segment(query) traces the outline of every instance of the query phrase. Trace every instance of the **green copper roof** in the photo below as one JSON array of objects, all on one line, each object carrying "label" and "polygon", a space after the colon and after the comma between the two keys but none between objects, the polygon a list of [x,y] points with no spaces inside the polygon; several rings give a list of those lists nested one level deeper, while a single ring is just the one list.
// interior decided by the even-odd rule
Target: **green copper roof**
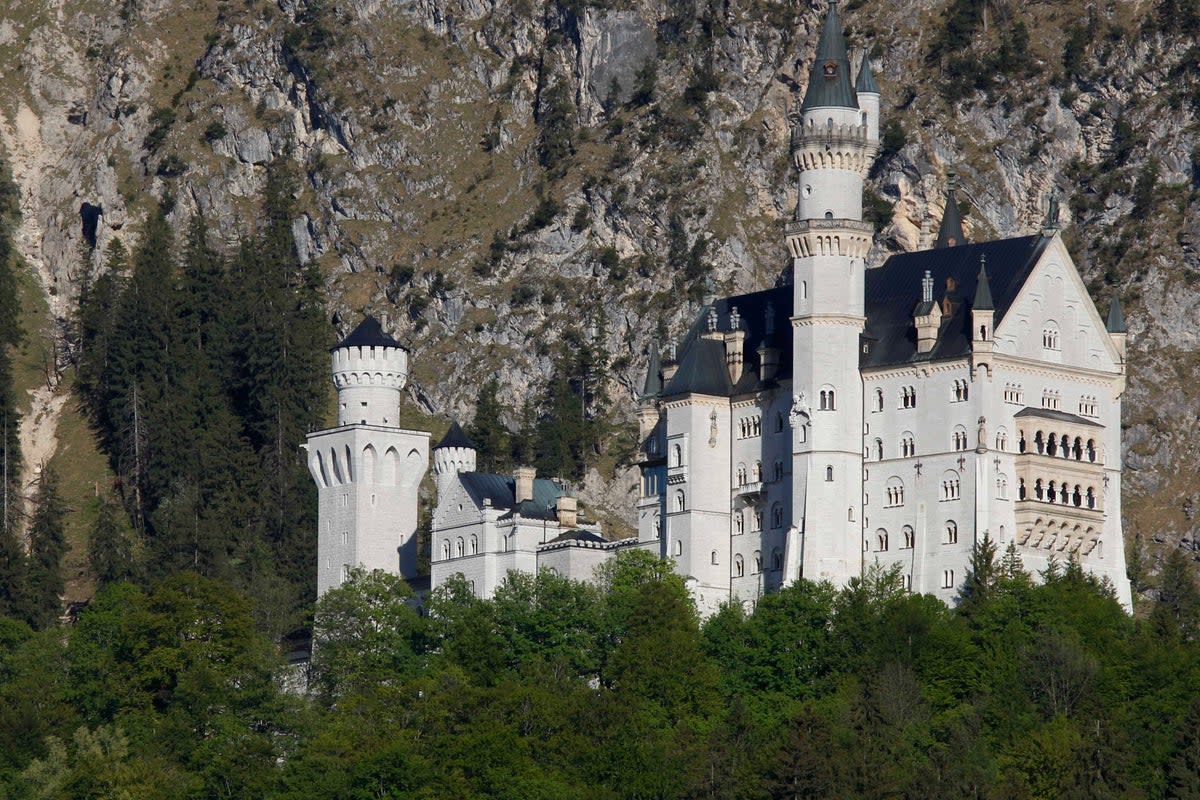
[{"label": "green copper roof", "polygon": [[823,107],[859,108],[851,81],[851,69],[847,47],[838,13],[836,0],[831,0],[811,71],[808,85],[801,110]]},{"label": "green copper roof", "polygon": [[866,93],[880,94],[880,91],[876,83],[871,70],[869,56],[864,56],[858,72],[855,89],[857,93],[861,94]]}]

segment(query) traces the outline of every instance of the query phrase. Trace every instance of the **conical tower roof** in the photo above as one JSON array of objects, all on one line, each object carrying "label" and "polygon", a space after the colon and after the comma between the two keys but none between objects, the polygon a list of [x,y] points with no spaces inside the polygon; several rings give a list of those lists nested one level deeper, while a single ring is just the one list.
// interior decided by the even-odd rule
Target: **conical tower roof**
[{"label": "conical tower roof", "polygon": [[476,446],[465,433],[457,421],[454,421],[444,437],[435,445],[433,449],[454,448],[477,449]]},{"label": "conical tower roof", "polygon": [[367,315],[355,329],[332,349],[366,346],[388,347],[401,348],[400,344],[389,335],[384,332],[381,325],[373,316]]},{"label": "conical tower roof", "polygon": [[866,93],[881,94],[872,73],[870,63],[870,57],[864,54],[857,76],[855,88],[857,93],[862,94]]},{"label": "conical tower roof", "polygon": [[946,206],[934,247],[936,249],[961,245],[967,242],[963,229],[961,215],[956,199],[956,182],[952,172],[949,177],[946,195]]},{"label": "conical tower roof", "polygon": [[1115,291],[1114,291],[1110,305],[1106,328],[1109,333],[1126,333],[1126,327],[1120,302],[1119,297]]},{"label": "conical tower roof", "polygon": [[981,254],[980,263],[980,269],[978,274],[976,290],[972,306],[973,310],[980,311],[994,311],[994,306],[987,274],[986,269],[986,257]]},{"label": "conical tower roof", "polygon": [[661,363],[657,341],[653,341],[650,346],[648,367],[642,393],[642,397],[656,397],[661,394],[663,387]]},{"label": "conical tower roof", "polygon": [[836,0],[830,0],[829,7],[810,74],[809,81],[801,110],[823,107],[859,108],[851,79],[851,65],[839,15]]}]

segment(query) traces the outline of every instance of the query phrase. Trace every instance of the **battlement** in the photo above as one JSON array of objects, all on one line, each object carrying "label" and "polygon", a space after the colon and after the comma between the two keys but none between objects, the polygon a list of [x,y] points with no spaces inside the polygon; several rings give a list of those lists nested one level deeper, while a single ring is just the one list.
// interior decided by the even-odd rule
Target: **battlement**
[{"label": "battlement", "polygon": [[790,253],[794,259],[820,255],[833,255],[866,258],[872,243],[874,228],[871,223],[848,219],[812,219],[789,221],[785,227],[785,239]]}]

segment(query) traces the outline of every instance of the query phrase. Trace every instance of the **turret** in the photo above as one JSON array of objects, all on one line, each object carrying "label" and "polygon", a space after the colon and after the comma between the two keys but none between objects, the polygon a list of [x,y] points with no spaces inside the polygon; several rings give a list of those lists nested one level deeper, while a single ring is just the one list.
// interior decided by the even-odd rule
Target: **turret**
[{"label": "turret", "polygon": [[986,269],[986,256],[981,254],[976,290],[971,309],[973,350],[978,351],[985,349],[989,351],[992,349],[994,306]]},{"label": "turret", "polygon": [[333,381],[339,394],[338,426],[361,424],[392,427],[398,427],[400,394],[407,380],[407,350],[385,333],[377,320],[368,315],[348,336],[332,349],[332,367]]},{"label": "turret", "polygon": [[663,373],[657,341],[653,341],[650,346],[649,353],[649,361],[647,373],[639,400],[638,414],[639,430],[639,438],[644,444],[658,423],[660,417],[660,413],[657,402],[664,386]]},{"label": "turret", "polygon": [[456,420],[446,434],[433,448],[433,470],[437,480],[439,496],[450,478],[462,472],[472,472],[476,471],[477,449],[475,445],[467,436]]},{"label": "turret", "polygon": [[938,249],[965,244],[967,240],[963,231],[961,215],[956,201],[957,180],[955,171],[951,169],[947,171],[947,184],[945,209],[934,248]]},{"label": "turret", "polygon": [[942,318],[942,311],[940,305],[933,300],[933,280],[931,272],[927,270],[922,280],[922,299],[914,311],[914,321],[917,332],[917,347],[918,353],[929,353],[935,346]]},{"label": "turret", "polygon": [[859,68],[855,88],[862,121],[866,125],[868,140],[878,142],[879,136],[880,92],[872,73],[869,55],[864,55]]}]

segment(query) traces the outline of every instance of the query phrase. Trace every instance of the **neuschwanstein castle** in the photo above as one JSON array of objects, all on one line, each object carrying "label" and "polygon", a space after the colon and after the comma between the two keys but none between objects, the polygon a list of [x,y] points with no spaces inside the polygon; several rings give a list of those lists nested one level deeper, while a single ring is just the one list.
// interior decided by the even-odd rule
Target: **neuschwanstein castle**
[{"label": "neuschwanstein castle", "polygon": [[[432,450],[438,498],[432,521],[431,585],[461,574],[480,596],[489,596],[511,570],[549,569],[582,580],[622,548],[642,548],[673,559],[706,616],[729,601],[747,602],[800,578],[845,583],[871,565],[899,566],[907,588],[951,601],[965,576],[972,546],[987,534],[1002,551],[1012,542],[1030,571],[1073,557],[1087,570],[1110,579],[1123,605],[1130,607],[1121,524],[1121,399],[1125,384],[1125,326],[1117,299],[1101,319],[1053,223],[1034,235],[981,243],[966,242],[952,188],[934,248],[867,264],[874,229],[862,215],[863,182],[879,147],[880,94],[865,58],[854,78],[835,3],[831,2],[790,146],[800,182],[795,216],[783,227],[783,243],[793,263],[790,285],[728,298],[708,298],[683,340],[651,355],[638,410],[641,482],[638,537],[613,542],[578,520],[576,502],[561,485],[520,467],[511,476],[477,472],[474,447],[456,424]],[[399,402],[407,371],[407,353],[370,317],[333,350],[333,377],[339,393],[339,426],[308,436],[309,464],[319,488],[319,594],[341,583],[355,564],[416,578],[417,489],[429,463],[429,434],[398,427]]]}]

